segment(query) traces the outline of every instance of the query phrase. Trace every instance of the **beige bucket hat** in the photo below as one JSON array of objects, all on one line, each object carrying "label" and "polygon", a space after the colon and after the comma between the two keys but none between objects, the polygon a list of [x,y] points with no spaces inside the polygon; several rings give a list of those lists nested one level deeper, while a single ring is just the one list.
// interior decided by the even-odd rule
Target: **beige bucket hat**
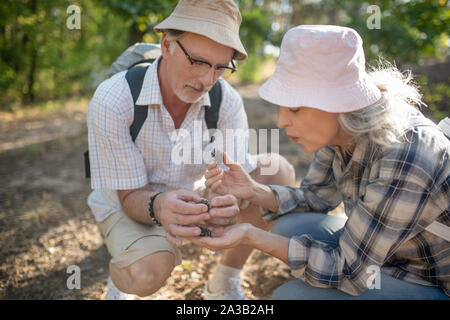
[{"label": "beige bucket hat", "polygon": [[221,44],[232,48],[237,51],[236,60],[245,60],[248,56],[239,37],[239,29],[242,19],[239,9],[233,0],[180,0],[171,15],[154,27],[155,32],[160,32],[165,29],[172,29],[190,32],[205,36]]}]

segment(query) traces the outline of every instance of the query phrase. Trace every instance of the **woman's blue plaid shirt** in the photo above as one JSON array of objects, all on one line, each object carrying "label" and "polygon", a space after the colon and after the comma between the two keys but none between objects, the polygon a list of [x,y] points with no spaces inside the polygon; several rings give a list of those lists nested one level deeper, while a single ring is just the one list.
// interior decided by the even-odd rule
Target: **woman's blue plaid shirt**
[{"label": "woman's blue plaid shirt", "polygon": [[450,142],[436,126],[431,126],[421,114],[411,125],[412,129],[406,135],[408,141],[389,148],[379,146],[371,142],[357,144],[351,159],[345,162],[345,156],[339,147],[326,147],[318,151],[300,188],[270,185],[278,200],[279,209],[276,213],[268,212],[263,216],[268,222],[290,212],[329,212],[343,202],[348,219],[339,240],[339,246],[335,248],[305,235],[291,238],[289,245],[289,263],[294,275],[315,286],[322,287],[333,287],[352,295],[358,295],[365,291],[371,283],[369,278],[373,278],[373,266],[379,266],[382,272],[402,280],[441,288],[450,297],[450,243],[424,229],[435,220],[450,226]]}]

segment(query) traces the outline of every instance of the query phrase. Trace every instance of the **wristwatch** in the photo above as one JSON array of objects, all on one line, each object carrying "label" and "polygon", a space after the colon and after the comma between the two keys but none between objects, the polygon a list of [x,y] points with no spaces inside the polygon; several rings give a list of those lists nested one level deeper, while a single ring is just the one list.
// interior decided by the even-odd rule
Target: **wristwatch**
[{"label": "wristwatch", "polygon": [[162,193],[163,192],[159,192],[151,196],[149,203],[149,214],[151,218],[155,225],[162,226],[162,224],[156,219],[153,208],[153,204],[155,199],[158,195]]}]

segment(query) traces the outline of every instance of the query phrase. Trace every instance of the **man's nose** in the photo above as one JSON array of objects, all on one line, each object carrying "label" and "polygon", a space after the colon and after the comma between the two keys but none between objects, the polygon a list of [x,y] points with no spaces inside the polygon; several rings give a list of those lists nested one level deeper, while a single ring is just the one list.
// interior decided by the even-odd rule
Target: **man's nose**
[{"label": "man's nose", "polygon": [[199,79],[206,88],[212,87],[216,81],[217,79],[215,75],[215,70],[212,66],[212,68],[210,68],[208,72],[202,76]]}]

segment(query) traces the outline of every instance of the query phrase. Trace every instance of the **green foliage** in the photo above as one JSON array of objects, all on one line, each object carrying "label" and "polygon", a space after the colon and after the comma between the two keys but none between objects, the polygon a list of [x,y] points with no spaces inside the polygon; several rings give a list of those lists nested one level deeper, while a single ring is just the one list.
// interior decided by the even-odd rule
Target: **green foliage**
[{"label": "green foliage", "polygon": [[259,83],[261,80],[261,67],[263,63],[263,61],[262,57],[254,55],[252,55],[248,57],[248,58],[245,62],[240,65],[239,70],[239,78],[242,83]]},{"label": "green foliage", "polygon": [[[170,14],[178,0],[80,0],[76,1],[56,0],[1,0],[0,8],[0,110],[12,110],[15,102],[30,105],[30,101],[53,100],[80,93],[91,94],[95,88],[105,77],[111,63],[131,44],[138,41],[158,42],[158,35],[153,32],[153,26]],[[343,0],[237,0],[243,19],[239,34],[250,57],[247,61],[239,63],[237,77],[244,82],[261,82],[261,68],[265,62],[264,49],[267,44],[280,46],[282,37],[286,30],[297,24],[336,24],[354,27],[363,37],[367,61],[371,62],[380,55],[399,66],[405,63],[417,64],[424,59],[444,59],[449,56],[448,36],[450,13],[448,0],[379,0],[371,1]],[[438,118],[448,111],[445,105],[448,100],[448,84],[424,83],[422,89],[425,101]],[[71,3],[81,7],[81,30],[69,30],[66,25],[69,14],[66,9]],[[367,7],[374,4],[381,9],[381,29],[368,29],[367,24],[368,14]]]},{"label": "green foliage", "polygon": [[[444,0],[412,0],[408,1],[400,0],[381,0],[375,1],[337,0],[336,3],[340,8],[347,18],[343,20],[343,24],[355,28],[361,35],[364,41],[364,47],[368,61],[374,59],[381,54],[390,61],[395,61],[399,64],[407,62],[417,62],[421,59],[435,57],[443,57],[449,54],[448,45],[444,47],[440,44],[448,38],[448,33],[450,22],[450,14],[448,1]],[[367,19],[374,14],[366,9],[370,5],[376,5],[380,8],[381,18],[380,29],[370,29],[367,25]]]},{"label": "green foliage", "polygon": [[450,115],[450,111],[448,105],[448,101],[450,101],[450,82],[445,82],[429,84],[426,75],[422,75],[417,78],[417,81],[420,87],[420,91],[422,94],[422,100],[427,106],[427,108],[423,108],[422,111],[429,116],[437,123],[441,120]]}]

